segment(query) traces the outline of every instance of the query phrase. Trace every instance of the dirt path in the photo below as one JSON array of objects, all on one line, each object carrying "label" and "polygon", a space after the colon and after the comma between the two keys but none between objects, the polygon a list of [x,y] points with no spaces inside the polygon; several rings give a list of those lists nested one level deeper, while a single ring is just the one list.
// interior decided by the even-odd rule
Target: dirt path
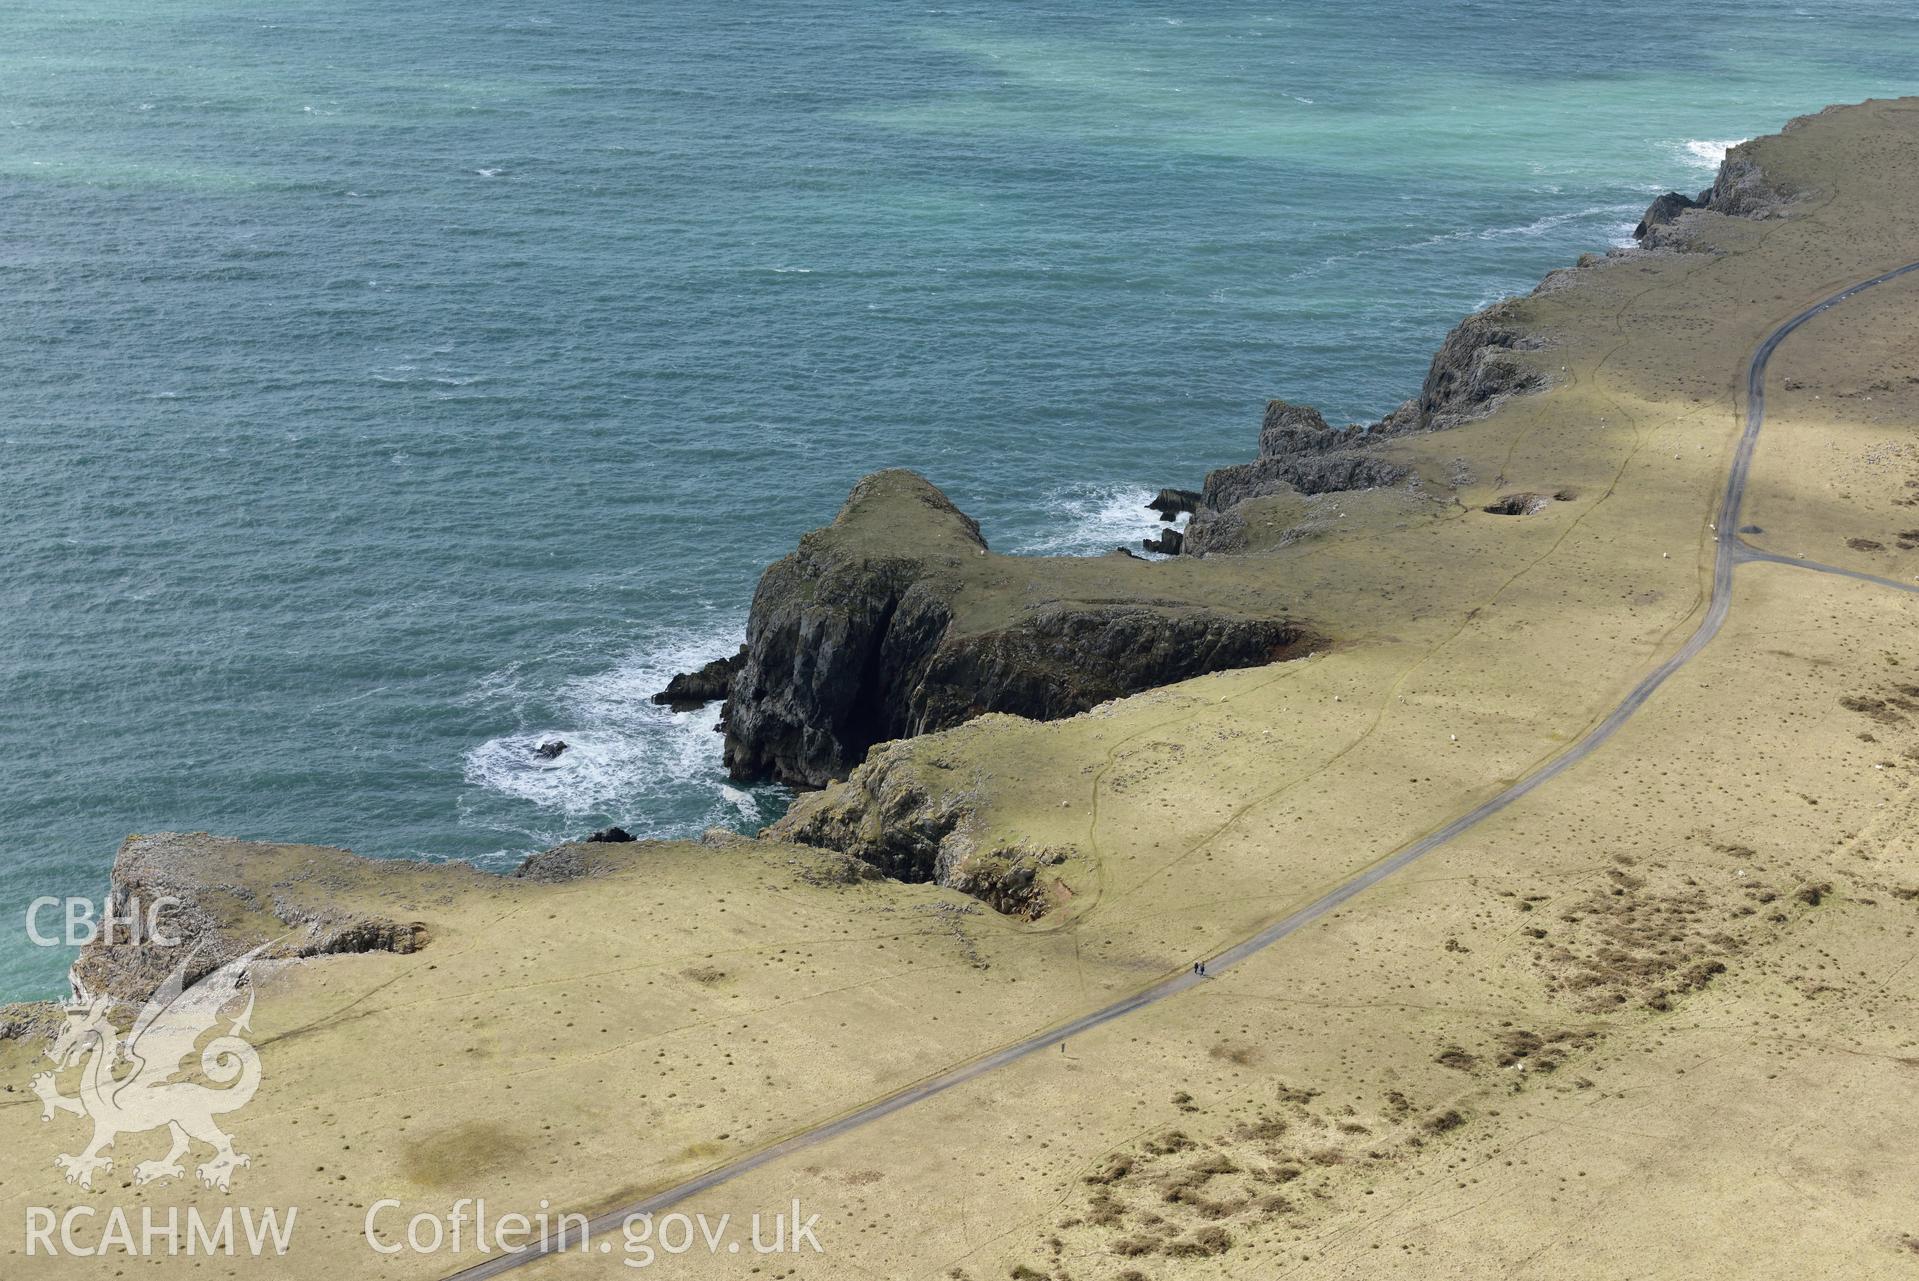
[{"label": "dirt path", "polygon": [[[1678,651],[1644,679],[1612,711],[1567,748],[1494,797],[1340,884],[1318,899],[1205,960],[1209,977],[1280,941],[1513,804],[1584,759],[1606,742],[1671,676],[1701,652],[1719,633],[1730,610],[1734,571],[1739,564],[1757,561],[1845,576],[1909,592],[1919,591],[1919,586],[1762,551],[1745,542],[1738,533],[1750,467],[1765,416],[1765,369],[1780,344],[1808,321],[1864,291],[1919,270],[1916,261],[1845,288],[1798,313],[1774,329],[1753,353],[1747,368],[1747,413],[1717,518],[1713,586],[1705,618]],[[1208,981],[1189,969],[1125,999],[933,1075],[888,1096],[590,1221],[590,1236],[612,1236],[628,1217],[660,1212],[700,1192],[881,1119],[921,1101]],[[451,1274],[447,1281],[475,1281],[500,1275],[561,1248],[557,1242],[494,1258]]]}]

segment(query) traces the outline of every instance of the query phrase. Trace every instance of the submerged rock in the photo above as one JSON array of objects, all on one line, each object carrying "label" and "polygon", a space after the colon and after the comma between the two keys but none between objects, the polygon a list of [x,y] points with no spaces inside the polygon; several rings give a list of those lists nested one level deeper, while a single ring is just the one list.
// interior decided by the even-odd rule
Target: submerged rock
[{"label": "submerged rock", "polygon": [[1309,630],[1285,616],[1253,616],[1167,593],[1169,584],[1143,578],[1121,558],[1020,558],[991,556],[977,525],[924,478],[897,469],[871,475],[857,485],[832,525],[804,535],[797,550],[767,570],[753,599],[745,658],[734,676],[724,716],[726,768],[736,780],[769,778],[811,788],[845,777],[875,743],[950,727],[991,711],[1051,720],[1078,713],[1109,699],[1225,668],[1250,666],[1301,653],[1316,642]]}]

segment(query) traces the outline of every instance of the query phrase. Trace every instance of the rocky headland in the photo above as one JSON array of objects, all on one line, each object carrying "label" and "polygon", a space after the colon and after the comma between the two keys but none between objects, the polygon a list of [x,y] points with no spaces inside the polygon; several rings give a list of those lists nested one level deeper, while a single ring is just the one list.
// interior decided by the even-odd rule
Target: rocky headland
[{"label": "rocky headland", "polygon": [[874,744],[943,729],[994,711],[1051,721],[1117,697],[1214,671],[1266,663],[1308,652],[1322,639],[1312,624],[1294,617],[1281,597],[1221,599],[1192,575],[1154,574],[1152,564],[1128,558],[1028,558],[993,555],[975,522],[926,479],[906,470],[873,473],[856,486],[832,524],[804,535],[797,550],[767,570],[754,596],[743,652],[728,680],[723,717],[725,765],[732,776],[815,788],[845,777]]},{"label": "rocky headland", "polygon": [[[724,763],[732,777],[816,788],[846,777],[878,743],[944,729],[993,711],[1053,721],[1110,700],[1211,672],[1294,658],[1328,641],[1329,624],[1300,619],[1278,598],[1229,606],[1203,569],[1178,580],[1135,557],[1041,558],[995,556],[976,523],[923,476],[893,469],[870,475],[856,486],[832,524],[804,535],[797,550],[767,570],[755,592],[742,651],[676,677],[653,700],[680,710],[723,698]],[[1252,550],[1244,506],[1257,501],[1419,484],[1414,465],[1385,452],[1391,441],[1483,417],[1504,398],[1545,386],[1546,374],[1523,354],[1543,349],[1547,339],[1528,326],[1523,300],[1507,300],[1473,315],[1447,335],[1417,395],[1378,423],[1331,428],[1315,408],[1274,399],[1266,408],[1254,461],[1213,470],[1198,490],[1164,489],[1147,505],[1165,521],[1191,512],[1189,527],[1146,540],[1147,550],[1199,560],[1216,553]]]},{"label": "rocky headland", "polygon": [[[1174,583],[1134,557],[1040,558],[996,556],[976,523],[924,477],[903,470],[872,473],[855,487],[832,524],[804,535],[797,550],[768,569],[756,590],[741,651],[674,678],[653,700],[681,711],[723,699],[724,764],[732,778],[817,788],[845,778],[878,743],[946,729],[992,711],[1052,721],[1106,701],[1200,675],[1298,656],[1337,637],[1340,619],[1302,620],[1280,599],[1228,602],[1203,574]],[[1549,364],[1537,356],[1554,341],[1532,300],[1567,283],[1572,272],[1555,272],[1531,298],[1504,299],[1468,316],[1444,337],[1416,394],[1378,422],[1332,427],[1314,407],[1274,398],[1265,409],[1253,460],[1211,470],[1198,490],[1165,488],[1147,506],[1165,522],[1190,513],[1189,525],[1143,540],[1147,551],[1197,560],[1288,545],[1317,529],[1302,500],[1400,486],[1442,502],[1472,477],[1458,467],[1435,479],[1396,444],[1486,417],[1507,399],[1550,386]],[[1734,154],[1712,187],[1693,197],[1668,192],[1653,201],[1635,232],[1645,249],[1683,250],[1693,246],[1699,214],[1774,217],[1791,201],[1744,155]],[[1502,498],[1511,514],[1531,514],[1546,497],[1522,492]]]},{"label": "rocky headland", "polygon": [[[1084,1276],[1082,1261],[1170,1280],[1297,1268],[1367,1277],[1388,1257],[1433,1273],[1548,1266],[1566,1277],[1685,1276],[1708,1264],[1755,1276],[1896,1276],[1913,1255],[1907,1109],[1913,1051],[1899,1016],[1919,995],[1903,967],[1919,885],[1911,844],[1919,708],[1895,640],[1910,620],[1919,391],[1908,277],[1818,316],[1779,350],[1751,483],[1758,547],[1823,559],[1857,576],[1747,562],[1725,629],[1598,751],[1390,880],[1186,993],[1085,1032],[1073,1021],[1223,954],[1553,759],[1694,632],[1712,574],[1715,512],[1741,431],[1746,363],[1776,325],[1839,288],[1919,257],[1911,187],[1919,101],[1827,112],[1733,153],[1708,193],[1655,200],[1636,248],[1593,257],[1455,329],[1411,401],[1377,424],[1335,428],[1306,405],[1270,405],[1254,458],[1154,498],[1153,512],[1192,517],[1181,552],[1161,559],[1002,557],[937,488],[908,472],[878,472],[761,582],[746,647],[661,692],[674,707],[726,698],[728,767],[809,788],[770,830],[684,842],[624,841],[614,828],[530,857],[513,877],[197,834],[131,837],[113,868],[115,901],[167,896],[196,971],[265,945],[257,1037],[271,1091],[235,1127],[252,1153],[246,1195],[302,1207],[306,1249],[274,1276],[362,1275],[368,1198],[605,1208],[679,1185],[1017,1041],[1070,1026],[1073,1041],[969,1079],[930,1101],[704,1189],[734,1211],[816,1197],[848,1265],[883,1275]],[[0,1009],[8,1214],[71,1194],[49,1157],[81,1134],[70,1117],[47,1124],[26,1087],[65,1020],[56,1007]],[[136,1002],[178,958],[113,937],[86,949],[74,974],[87,988]],[[112,1177],[163,1210],[193,1190]],[[160,1155],[165,1136],[128,1134],[117,1159]],[[396,1264],[395,1281],[446,1275],[445,1258]],[[989,1208],[967,1219],[924,1214],[933,1201]]]}]

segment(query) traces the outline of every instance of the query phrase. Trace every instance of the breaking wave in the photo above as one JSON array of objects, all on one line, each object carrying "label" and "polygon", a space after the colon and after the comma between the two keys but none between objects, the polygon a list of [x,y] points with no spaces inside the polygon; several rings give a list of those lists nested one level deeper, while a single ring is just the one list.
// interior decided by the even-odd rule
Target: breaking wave
[{"label": "breaking wave", "polygon": [[[737,650],[742,625],[662,636],[600,672],[569,678],[545,690],[516,666],[494,672],[465,701],[498,710],[516,726],[471,748],[464,757],[463,779],[473,791],[461,804],[464,821],[523,835],[534,848],[583,835],[586,828],[614,823],[641,838],[687,838],[715,825],[752,831],[778,815],[784,804],[784,789],[768,786],[742,787],[728,781],[722,769],[718,703],[678,714],[649,700],[673,675]],[[535,749],[549,738],[565,742],[566,750],[551,761],[538,756]],[[529,823],[527,805],[541,817]]]},{"label": "breaking wave", "polygon": [[1122,546],[1137,551],[1141,540],[1165,527],[1146,505],[1158,491],[1131,485],[1110,484],[1053,491],[1041,501],[1047,518],[1042,529],[1011,541],[1007,549],[1019,555],[1098,555]]}]

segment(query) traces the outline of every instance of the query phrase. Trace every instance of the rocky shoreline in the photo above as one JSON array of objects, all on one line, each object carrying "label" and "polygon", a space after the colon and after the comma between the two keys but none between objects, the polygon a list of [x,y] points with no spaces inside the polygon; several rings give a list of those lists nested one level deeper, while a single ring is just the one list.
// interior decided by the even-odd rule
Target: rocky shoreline
[{"label": "rocky shoreline", "polygon": [[[1325,643],[1323,630],[1279,612],[1250,614],[1208,606],[1204,593],[1171,600],[1143,578],[1097,600],[1079,599],[1046,578],[1063,558],[994,558],[977,524],[923,477],[895,469],[871,474],[856,486],[832,524],[805,535],[796,551],[768,569],[756,589],[742,649],[675,678],[653,701],[681,711],[723,699],[724,762],[731,778],[817,788],[845,778],[878,743],[945,729],[993,711],[1047,721],[1083,712],[1103,701],[1212,672],[1297,656]],[[1147,552],[1197,559],[1252,550],[1248,504],[1420,484],[1414,466],[1389,452],[1394,442],[1483,418],[1509,398],[1542,390],[1551,379],[1535,354],[1552,341],[1532,324],[1522,298],[1501,300],[1469,316],[1445,335],[1417,394],[1378,422],[1332,428],[1312,406],[1275,399],[1266,406],[1254,459],[1208,472],[1199,490],[1163,489],[1147,506],[1165,522],[1190,513],[1189,525],[1142,541]],[[1733,155],[1712,187],[1694,197],[1669,192],[1653,201],[1635,232],[1644,250],[1685,251],[1697,214],[1772,217],[1790,197],[1771,188],[1751,160]],[[996,578],[1017,584],[1026,600],[984,626],[964,617]],[[1558,272],[1539,287],[1555,288],[1567,273]]]},{"label": "rocky shoreline", "polygon": [[[1296,657],[1325,643],[1313,627],[1278,612],[1263,617],[1214,608],[1201,599],[1169,599],[1145,580],[1099,600],[1073,600],[1044,578],[1066,558],[994,558],[978,525],[923,476],[889,469],[859,481],[832,524],[804,535],[797,550],[765,571],[754,597],[742,650],[675,677],[652,701],[682,711],[721,699],[725,765],[732,778],[816,788],[844,779],[878,743],[952,727],[992,711],[1048,721],[1086,711],[1100,702],[1209,673]],[[1489,413],[1505,398],[1544,387],[1547,377],[1521,355],[1545,347],[1509,299],[1474,314],[1448,333],[1417,395],[1378,423],[1333,428],[1311,407],[1273,399],[1265,411],[1256,459],[1211,471],[1199,491],[1165,488],[1147,506],[1165,521],[1191,513],[1190,524],[1143,541],[1148,552],[1197,558],[1245,549],[1243,504],[1262,498],[1347,492],[1396,485],[1413,478],[1413,468],[1380,453],[1395,438],[1444,429]],[[1032,604],[990,627],[965,626],[967,599],[992,590],[988,580],[1022,575]]]},{"label": "rocky shoreline", "polygon": [[798,550],[767,570],[754,597],[745,649],[731,677],[722,721],[727,772],[738,780],[770,779],[810,789],[844,778],[877,743],[946,729],[992,711],[1048,720],[1083,712],[1107,700],[1210,672],[1297,656],[1321,643],[1312,628],[1277,608],[1264,614],[1215,605],[1189,590],[1104,571],[1078,579],[1070,562],[992,555],[976,523],[918,474],[894,469],[873,474],[857,484],[833,524],[804,536]]},{"label": "rocky shoreline", "polygon": [[[1377,423],[1332,428],[1314,408],[1274,399],[1265,409],[1255,459],[1211,471],[1199,490],[1165,489],[1148,504],[1165,522],[1190,513],[1184,537],[1169,529],[1161,562],[1131,557],[1031,558],[993,555],[978,525],[925,478],[903,470],[878,471],[857,484],[833,523],[810,533],[760,580],[742,649],[675,678],[653,701],[681,710],[724,699],[725,765],[736,780],[770,779],[816,791],[763,836],[844,855],[848,878],[878,875],[957,888],[1005,914],[1034,918],[1049,910],[1041,872],[1065,855],[1040,847],[980,848],[965,789],[930,787],[906,740],[999,712],[1042,721],[1080,714],[1106,701],[1213,672],[1297,658],[1332,644],[1332,628],[1300,619],[1282,596],[1218,592],[1207,562],[1248,550],[1247,511],[1274,501],[1389,487],[1420,488],[1424,478],[1392,445],[1486,416],[1508,398],[1544,389],[1550,380],[1535,358],[1551,338],[1529,326],[1524,299],[1506,299],[1468,317],[1446,336],[1417,395]],[[354,952],[413,952],[431,942],[425,925],[403,910],[429,881],[442,894],[449,870],[361,857],[342,850],[167,833],[127,838],[110,877],[114,902],[178,900],[169,923],[191,948],[189,981],[250,950],[281,961]],[[1653,200],[1635,233],[1642,252],[1695,252],[1702,217],[1782,217],[1796,195],[1773,187],[1751,159],[1734,151],[1711,188],[1694,197],[1669,192]],[[74,982],[125,1001],[143,1000],[166,976],[179,952],[110,936],[85,947],[73,966]],[[529,857],[516,875],[536,882],[590,877],[627,833],[612,830]],[[32,1003],[0,1008],[0,1040],[43,1036],[58,1025],[57,1007]],[[1552,273],[1535,293],[1555,289],[1602,258],[1589,255],[1578,268]],[[454,874],[478,883],[497,879],[464,867]]]}]

